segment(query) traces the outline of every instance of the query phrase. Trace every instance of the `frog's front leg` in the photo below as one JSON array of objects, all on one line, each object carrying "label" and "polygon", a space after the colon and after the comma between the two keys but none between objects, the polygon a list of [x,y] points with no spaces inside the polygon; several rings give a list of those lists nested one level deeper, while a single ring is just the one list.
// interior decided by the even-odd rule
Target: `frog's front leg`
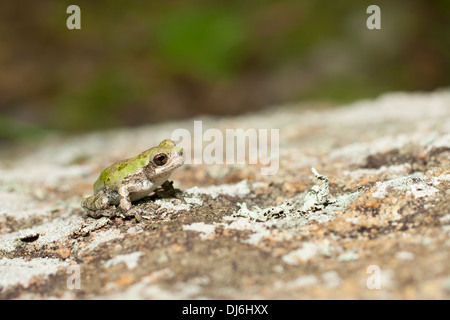
[{"label": "frog's front leg", "polygon": [[133,179],[132,181],[119,187],[117,191],[120,199],[119,204],[119,208],[124,216],[131,217],[135,217],[136,221],[141,222],[142,218],[140,210],[136,208],[132,208],[132,201],[138,200],[150,194],[153,189],[153,184],[149,180],[145,179]]},{"label": "frog's front leg", "polygon": [[171,191],[174,190],[173,183],[173,181],[166,180],[161,186],[161,188],[167,191]]}]

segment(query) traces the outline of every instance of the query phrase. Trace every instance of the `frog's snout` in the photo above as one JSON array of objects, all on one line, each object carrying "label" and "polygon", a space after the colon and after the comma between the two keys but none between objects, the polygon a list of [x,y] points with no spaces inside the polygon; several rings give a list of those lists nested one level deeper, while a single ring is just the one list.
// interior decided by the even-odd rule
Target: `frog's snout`
[{"label": "frog's snout", "polygon": [[185,158],[184,152],[183,148],[179,148],[178,153],[179,156],[183,158],[184,161]]},{"label": "frog's snout", "polygon": [[185,156],[183,148],[179,147],[176,147],[175,150],[174,150],[177,157],[182,159],[183,164],[185,160]]}]

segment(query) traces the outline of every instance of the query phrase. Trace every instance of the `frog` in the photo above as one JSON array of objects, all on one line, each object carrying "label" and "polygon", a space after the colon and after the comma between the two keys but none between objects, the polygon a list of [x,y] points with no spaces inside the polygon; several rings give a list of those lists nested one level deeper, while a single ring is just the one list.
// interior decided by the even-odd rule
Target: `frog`
[{"label": "frog", "polygon": [[81,205],[86,211],[88,216],[95,218],[120,216],[123,217],[134,217],[137,222],[142,221],[142,210],[132,206],[134,205],[131,203],[144,198],[156,191],[159,187],[166,188],[173,186],[168,180],[171,174],[184,163],[185,159],[184,155],[183,148],[176,146],[175,142],[169,139],[165,139],[156,146],[144,151],[138,155],[134,157],[116,162],[103,170],[93,186],[94,195],[84,198]]}]

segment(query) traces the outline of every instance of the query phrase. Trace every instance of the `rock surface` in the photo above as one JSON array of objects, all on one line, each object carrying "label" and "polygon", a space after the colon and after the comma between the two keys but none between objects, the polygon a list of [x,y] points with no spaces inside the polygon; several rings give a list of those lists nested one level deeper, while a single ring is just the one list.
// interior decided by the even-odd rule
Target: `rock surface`
[{"label": "rock surface", "polygon": [[101,170],[114,161],[132,156],[170,136],[174,128],[192,128],[193,120],[188,120],[138,128],[99,132],[73,137],[52,137],[30,150],[14,157],[1,157],[0,174],[0,299],[78,298],[189,299],[295,299],[302,298],[406,299],[415,298],[448,299],[450,295],[450,91],[438,91],[431,93],[390,93],[372,101],[361,101],[337,108],[309,111],[302,106],[278,107],[254,114],[232,118],[202,118],[204,128],[268,128],[280,129],[279,169],[277,175],[260,175],[261,165],[184,165],[172,177],[175,187],[181,190],[175,197],[153,197],[135,204],[155,212],[151,219],[138,223],[131,219],[96,220],[86,217],[80,206],[81,199],[91,193],[92,185]]}]

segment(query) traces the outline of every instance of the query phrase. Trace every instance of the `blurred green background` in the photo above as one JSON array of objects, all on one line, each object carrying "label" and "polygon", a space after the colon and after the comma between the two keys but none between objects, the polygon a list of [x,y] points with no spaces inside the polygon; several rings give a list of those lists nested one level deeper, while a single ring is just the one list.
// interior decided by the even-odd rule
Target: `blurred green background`
[{"label": "blurred green background", "polygon": [[[0,8],[0,137],[3,141],[27,141],[49,130],[76,132],[157,122],[194,116],[200,114],[233,115],[278,104],[300,101],[326,101],[339,103],[361,98],[372,98],[386,91],[427,91],[448,86],[450,76],[450,0],[421,1],[415,0],[380,1],[267,1],[263,0],[245,1],[133,1],[79,0],[75,1],[51,0],[29,1],[2,1]],[[71,3],[81,7],[81,30],[68,30],[66,26],[66,9]],[[370,30],[366,28],[367,8],[371,3],[381,7],[381,30]]]}]

